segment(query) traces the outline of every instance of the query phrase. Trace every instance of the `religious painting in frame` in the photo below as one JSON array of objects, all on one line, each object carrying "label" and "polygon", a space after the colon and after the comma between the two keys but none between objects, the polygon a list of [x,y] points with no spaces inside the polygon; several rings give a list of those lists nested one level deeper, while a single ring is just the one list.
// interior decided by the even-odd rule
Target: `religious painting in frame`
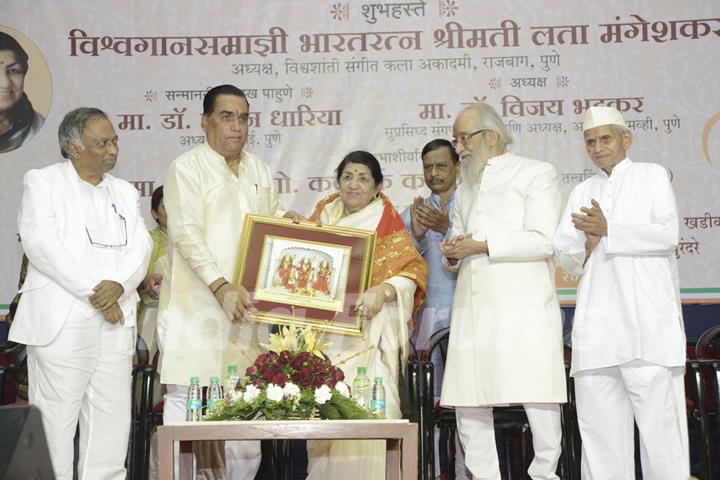
[{"label": "religious painting in frame", "polygon": [[371,278],[375,243],[375,231],[322,225],[304,221],[297,224],[288,219],[247,214],[235,266],[234,283],[242,285],[250,292],[257,310],[255,321],[276,324],[295,324],[342,334],[361,336],[363,332],[363,322],[354,307],[358,295],[367,289]]}]

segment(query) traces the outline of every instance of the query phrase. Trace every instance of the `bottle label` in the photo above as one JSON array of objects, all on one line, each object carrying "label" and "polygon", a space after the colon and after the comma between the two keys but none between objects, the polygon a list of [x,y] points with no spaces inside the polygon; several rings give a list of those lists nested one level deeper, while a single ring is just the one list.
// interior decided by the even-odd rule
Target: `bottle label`
[{"label": "bottle label", "polygon": [[222,400],[218,399],[209,399],[207,405],[208,410],[211,411],[213,410],[222,403]]},{"label": "bottle label", "polygon": [[371,403],[371,410],[384,412],[385,410],[385,401],[383,400],[372,400]]},{"label": "bottle label", "polygon": [[188,399],[186,405],[187,410],[190,411],[199,411],[202,407],[202,401],[198,399]]}]

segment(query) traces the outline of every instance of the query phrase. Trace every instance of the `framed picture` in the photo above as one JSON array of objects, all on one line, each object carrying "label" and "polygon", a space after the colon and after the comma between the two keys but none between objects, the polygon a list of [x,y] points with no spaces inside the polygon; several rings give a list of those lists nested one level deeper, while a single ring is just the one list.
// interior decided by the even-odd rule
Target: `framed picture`
[{"label": "framed picture", "polygon": [[375,231],[323,225],[319,226],[310,222],[293,223],[290,219],[247,214],[235,266],[234,283],[243,285],[252,296],[258,312],[255,317],[257,321],[276,324],[294,324],[350,335],[363,335],[363,322],[354,307],[358,295],[367,289],[371,278],[375,243]]}]

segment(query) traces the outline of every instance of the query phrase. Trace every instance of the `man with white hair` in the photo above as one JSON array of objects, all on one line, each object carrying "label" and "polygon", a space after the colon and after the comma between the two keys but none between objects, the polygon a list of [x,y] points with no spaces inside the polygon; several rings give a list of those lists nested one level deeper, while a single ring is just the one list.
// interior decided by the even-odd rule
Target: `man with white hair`
[{"label": "man with white hair", "polygon": [[475,104],[463,110],[453,124],[454,146],[461,159],[463,182],[458,189],[449,240],[441,242],[441,250],[449,269],[459,269],[456,287],[441,404],[455,407],[460,437],[466,454],[466,466],[476,479],[501,480],[496,449],[492,407],[518,403],[524,406],[532,431],[535,457],[527,472],[533,480],[554,480],[561,449],[560,403],[566,401],[561,314],[555,289],[552,238],[560,212],[559,176],[551,164],[517,156],[506,149],[513,139],[497,113],[487,104]]},{"label": "man with white hair", "polygon": [[572,336],[573,351],[571,373],[574,377],[582,448],[582,477],[588,479],[634,480],[633,419],[639,428],[643,474],[645,478],[675,480],[689,477],[688,441],[684,389],[685,338],[680,301],[675,250],[678,243],[678,219],[675,199],[667,171],[657,164],[632,162],[626,155],[633,139],[620,112],[610,107],[598,106],[589,108],[584,117],[583,132],[587,153],[600,171],[573,189],[554,238],[554,245],[559,263],[568,273],[582,276],[578,290]]},{"label": "man with white hair", "polygon": [[126,476],[125,461],[131,422],[131,372],[136,333],[136,305],[139,299],[136,289],[146,273],[152,244],[139,209],[137,190],[128,182],[110,175],[118,160],[118,137],[107,114],[96,108],[82,107],[65,114],[58,130],[60,150],[66,161],[28,171],[24,177],[22,204],[17,218],[24,251],[29,261],[26,279],[21,290],[22,294],[9,335],[10,340],[27,345],[29,401],[40,409],[54,472],[57,479],[73,480],[74,460],[73,438],[79,425],[77,477],[81,479],[125,480]]}]

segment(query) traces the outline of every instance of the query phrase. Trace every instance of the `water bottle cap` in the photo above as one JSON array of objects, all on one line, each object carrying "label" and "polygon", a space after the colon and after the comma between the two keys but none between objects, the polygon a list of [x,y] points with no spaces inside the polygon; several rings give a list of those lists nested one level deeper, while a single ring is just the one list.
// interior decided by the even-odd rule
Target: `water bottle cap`
[{"label": "water bottle cap", "polygon": [[219,383],[219,377],[215,376],[211,376],[213,377],[210,377],[210,382],[211,384],[215,384]]},{"label": "water bottle cap", "polygon": [[191,376],[190,379],[191,384],[195,384],[199,383],[199,377],[197,376]]},{"label": "water bottle cap", "polygon": [[373,378],[376,383],[382,383],[383,379],[383,377],[381,376],[377,376]]},{"label": "water bottle cap", "polygon": [[362,366],[361,367],[357,367],[357,373],[360,374],[365,374],[367,370],[366,371],[366,367]]},{"label": "water bottle cap", "polygon": [[227,370],[228,368],[228,373],[237,373],[237,366],[235,365],[228,365]]}]

